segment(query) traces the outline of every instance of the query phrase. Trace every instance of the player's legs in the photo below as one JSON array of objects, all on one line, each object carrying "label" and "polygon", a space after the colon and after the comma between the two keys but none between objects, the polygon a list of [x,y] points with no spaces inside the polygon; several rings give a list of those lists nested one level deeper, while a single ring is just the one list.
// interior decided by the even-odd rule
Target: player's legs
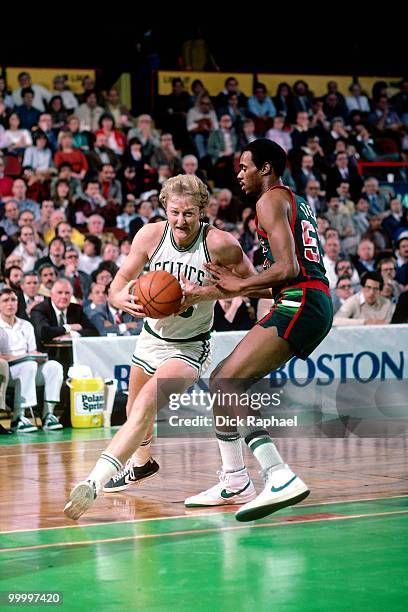
[{"label": "player's legs", "polygon": [[[237,429],[227,424],[226,426],[217,428],[216,433],[219,443],[223,464],[223,472],[229,474],[231,480],[233,474],[240,475],[244,464],[241,443],[241,435],[258,461],[267,480],[267,487],[266,503],[264,492],[237,512],[237,520],[253,520],[285,506],[298,502],[308,494],[308,489],[287,467],[267,431],[257,426],[242,426]],[[293,349],[287,341],[279,337],[276,327],[264,328],[257,324],[247,334],[221,366],[215,370],[211,378],[211,392],[222,398],[225,393],[244,393],[253,383],[262,378],[271,371],[280,367],[293,355]],[[229,411],[220,403],[214,402],[214,416],[234,416],[238,414],[245,418],[240,405],[239,411],[233,405]],[[205,505],[192,502],[199,500],[204,501],[213,488],[186,501],[186,506]],[[279,499],[270,499],[271,487],[280,491]],[[236,490],[235,503],[241,503],[240,490]],[[271,480],[277,484],[270,484]]]},{"label": "player's legs", "polygon": [[[151,456],[150,450],[154,427],[154,416],[144,439],[140,446],[127,461],[123,469],[121,470],[107,482],[103,488],[104,492],[109,493],[113,493],[123,491],[134,485],[139,485],[156,476],[159,470],[159,465]],[[133,365],[131,369],[129,380],[128,395],[126,410],[127,417],[128,419],[134,406],[140,409],[140,405],[135,401],[143,386],[152,378],[152,374],[148,374],[139,366]]]},{"label": "player's legs", "polygon": [[[182,394],[197,379],[197,369],[182,360],[170,359],[160,366],[152,377],[146,381],[136,396],[127,421],[116,434],[97,462],[88,479],[75,487],[72,491],[69,500],[64,509],[65,514],[73,519],[79,518],[91,505],[96,496],[106,482],[119,471],[132,453],[139,447],[145,436],[157,411],[167,404],[170,393]],[[160,385],[165,381],[166,394],[160,391],[164,388]]]}]

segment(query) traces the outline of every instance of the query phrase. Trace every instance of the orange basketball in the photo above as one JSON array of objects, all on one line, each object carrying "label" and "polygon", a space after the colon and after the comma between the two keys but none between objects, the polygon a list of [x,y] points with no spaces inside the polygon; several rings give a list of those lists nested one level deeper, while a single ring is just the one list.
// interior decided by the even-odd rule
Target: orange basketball
[{"label": "orange basketball", "polygon": [[144,309],[148,316],[155,319],[160,319],[176,313],[179,309],[183,295],[180,284],[176,278],[166,271],[151,271],[141,276],[134,285],[131,292],[137,296],[138,300],[144,307]]}]

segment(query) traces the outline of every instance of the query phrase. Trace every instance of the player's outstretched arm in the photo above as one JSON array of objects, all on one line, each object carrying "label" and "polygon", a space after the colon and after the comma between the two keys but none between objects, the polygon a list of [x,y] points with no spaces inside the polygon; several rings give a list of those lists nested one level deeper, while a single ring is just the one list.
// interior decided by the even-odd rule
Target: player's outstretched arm
[{"label": "player's outstretched arm", "polygon": [[240,279],[233,278],[229,272],[215,262],[206,266],[220,289],[233,292],[238,295],[251,295],[255,292],[281,284],[296,277],[299,272],[299,265],[296,258],[295,245],[289,222],[288,213],[289,203],[285,194],[266,192],[258,202],[257,207],[258,222],[267,235],[274,262],[269,269],[265,270],[258,274],[253,274]]}]

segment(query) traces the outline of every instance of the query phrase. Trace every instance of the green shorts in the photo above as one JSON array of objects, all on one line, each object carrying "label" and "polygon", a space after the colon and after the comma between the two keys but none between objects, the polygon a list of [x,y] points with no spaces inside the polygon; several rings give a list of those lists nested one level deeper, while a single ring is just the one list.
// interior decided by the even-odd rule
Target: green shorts
[{"label": "green shorts", "polygon": [[321,342],[331,329],[333,317],[333,307],[329,290],[324,283],[314,281],[283,289],[275,298],[275,303],[269,313],[256,323],[265,328],[276,327],[279,336],[289,342],[293,348],[296,356],[305,360]]}]

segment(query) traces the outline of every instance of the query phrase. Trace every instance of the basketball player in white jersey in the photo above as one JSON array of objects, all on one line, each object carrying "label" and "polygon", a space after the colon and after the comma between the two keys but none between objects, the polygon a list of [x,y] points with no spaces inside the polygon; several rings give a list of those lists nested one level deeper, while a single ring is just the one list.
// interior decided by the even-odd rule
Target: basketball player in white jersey
[{"label": "basketball player in white jersey", "polygon": [[[143,463],[143,451],[152,477],[159,467],[151,464],[149,442],[156,412],[167,403],[168,398],[158,393],[158,379],[172,380],[170,393],[181,393],[191,386],[205,368],[210,352],[210,331],[212,326],[214,301],[223,295],[219,288],[207,289],[205,301],[190,306],[181,314],[158,320],[147,318],[132,359],[126,422],[116,434],[86,479],[74,487],[64,510],[69,518],[78,519],[91,505],[101,490],[123,490],[134,480],[135,462]],[[129,292],[147,263],[149,270],[166,270],[181,280],[185,279],[202,286],[206,275],[204,264],[211,262],[229,267],[241,277],[248,277],[254,270],[234,237],[202,222],[209,196],[206,186],[195,175],[179,175],[168,180],[161,191],[160,201],[166,210],[168,221],[145,225],[135,236],[130,252],[111,285],[110,301],[112,305],[137,317],[145,316],[142,307]],[[240,504],[251,500],[257,495],[251,481],[244,494],[240,495]],[[209,291],[213,292],[213,299],[209,301]],[[148,477],[145,469],[144,478]]]}]

